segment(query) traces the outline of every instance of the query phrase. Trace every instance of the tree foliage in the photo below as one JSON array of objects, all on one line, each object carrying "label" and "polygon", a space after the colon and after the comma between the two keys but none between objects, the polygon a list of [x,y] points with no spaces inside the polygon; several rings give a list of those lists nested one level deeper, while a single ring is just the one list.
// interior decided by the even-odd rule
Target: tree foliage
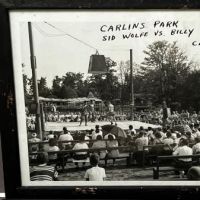
[{"label": "tree foliage", "polygon": [[142,68],[144,77],[145,87],[150,93],[154,93],[158,96],[160,103],[164,97],[168,104],[177,100],[177,93],[183,83],[189,74],[192,63],[188,61],[188,58],[182,50],[178,47],[176,42],[170,43],[166,41],[157,41],[147,47],[148,48],[144,52],[146,56],[144,59],[143,66]]},{"label": "tree foliage", "polygon": [[38,82],[38,91],[40,96],[44,97],[48,97],[51,93],[50,94],[50,90],[47,86],[47,83],[46,78],[43,77],[42,76]]}]

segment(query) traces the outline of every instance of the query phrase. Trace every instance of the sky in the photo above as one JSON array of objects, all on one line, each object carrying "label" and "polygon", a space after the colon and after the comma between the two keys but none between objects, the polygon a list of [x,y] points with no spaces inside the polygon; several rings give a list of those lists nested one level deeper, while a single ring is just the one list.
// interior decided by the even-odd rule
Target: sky
[{"label": "sky", "polygon": [[[98,50],[99,54],[109,57],[116,62],[125,61],[129,60],[130,52],[131,48],[133,51],[133,62],[140,64],[143,60],[145,55],[142,51],[146,50],[148,45],[155,41],[162,40],[166,40],[170,42],[177,41],[177,45],[183,50],[188,57],[196,62],[200,62],[200,26],[199,21],[200,15],[200,11],[131,11],[127,12],[123,11],[115,12],[74,12],[65,12],[61,15],[54,13],[54,18],[49,13],[49,18],[46,16],[32,21],[34,49],[37,62],[37,66],[38,80],[41,76],[47,78],[48,87],[51,87],[52,81],[56,75],[61,76],[68,72],[79,72],[87,74],[90,56]],[[28,24],[26,19],[20,22],[21,61],[24,65],[24,72],[31,78],[30,54],[28,32]],[[69,36],[70,35],[92,46],[92,48]],[[123,39],[124,36],[129,34],[133,37]],[[113,40],[107,40],[109,35]]]}]

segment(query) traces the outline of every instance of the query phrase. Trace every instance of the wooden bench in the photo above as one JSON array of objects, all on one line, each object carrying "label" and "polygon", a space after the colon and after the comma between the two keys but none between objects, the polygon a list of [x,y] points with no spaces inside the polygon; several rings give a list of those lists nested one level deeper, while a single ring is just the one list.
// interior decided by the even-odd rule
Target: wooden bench
[{"label": "wooden bench", "polygon": [[[115,150],[123,151],[124,152],[117,157],[107,157],[107,156],[103,159],[101,159],[105,161],[105,166],[107,166],[107,161],[111,159],[126,159],[126,164],[129,165],[131,160],[132,154],[132,153],[134,150],[132,147],[128,146],[119,146],[119,147],[101,148],[92,148],[88,149],[72,150],[53,151],[46,152],[49,154],[57,154],[57,155],[59,159],[55,160],[55,163],[50,162],[52,163],[50,164],[56,164],[56,166],[60,165],[64,171],[65,164],[68,163],[70,158],[72,158],[72,156],[71,155],[78,152],[87,152],[88,154],[93,153],[99,153],[106,150],[108,151]],[[32,155],[36,155],[44,152],[37,152],[33,153],[29,153],[30,157]]]},{"label": "wooden bench", "polygon": [[[79,142],[83,142],[80,140],[67,140],[65,141],[59,141],[57,142],[66,143],[70,143],[74,144]],[[43,144],[47,144],[50,142],[48,141],[40,141],[38,142],[28,142],[28,145]],[[90,139],[88,140],[84,140],[85,143],[89,143],[87,142],[92,143],[93,143],[97,141],[100,141],[98,140],[94,140]],[[101,139],[101,141],[110,141],[107,139]],[[120,139],[114,139],[112,140],[120,142]]]},{"label": "wooden bench", "polygon": [[[158,157],[156,156],[162,156],[165,150],[164,151],[164,147],[166,147],[166,145],[164,144],[159,144],[155,145],[149,145],[143,146],[143,150],[142,163],[143,168],[146,164],[146,161],[149,160],[154,160]],[[170,149],[171,148],[173,147],[169,147],[169,151]]]},{"label": "wooden bench", "polygon": [[[178,169],[174,166],[173,165],[172,163],[170,166],[170,162],[167,163],[169,164],[164,166],[162,165],[161,167],[160,162],[160,161],[165,160],[169,160],[167,161],[173,160],[173,161],[177,159],[184,158],[190,158],[194,159],[192,161],[192,165],[196,165],[200,164],[199,159],[197,159],[198,158],[200,158],[200,154],[196,155],[192,155],[182,156],[172,156],[174,155],[168,156],[157,156],[156,161],[156,167],[153,168],[153,179],[159,179],[159,172],[162,171],[170,171],[181,170],[185,170],[183,169]],[[196,157],[196,160],[195,159]]]}]

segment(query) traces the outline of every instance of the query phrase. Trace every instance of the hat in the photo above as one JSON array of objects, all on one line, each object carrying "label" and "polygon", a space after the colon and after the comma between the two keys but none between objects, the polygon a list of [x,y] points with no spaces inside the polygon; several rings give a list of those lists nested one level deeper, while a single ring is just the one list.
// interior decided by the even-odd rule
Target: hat
[{"label": "hat", "polygon": [[31,135],[33,136],[31,137],[37,137],[37,135],[34,131]]}]

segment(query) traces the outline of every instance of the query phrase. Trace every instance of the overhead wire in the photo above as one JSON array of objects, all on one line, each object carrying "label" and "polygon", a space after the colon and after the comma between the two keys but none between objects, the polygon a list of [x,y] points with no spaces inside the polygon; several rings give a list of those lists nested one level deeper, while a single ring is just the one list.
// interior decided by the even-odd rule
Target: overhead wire
[{"label": "overhead wire", "polygon": [[87,43],[82,40],[79,39],[75,37],[70,34],[69,34],[57,27],[45,21],[44,23],[45,23],[56,30],[62,33],[64,33],[62,34],[70,37],[74,39],[75,40],[76,40],[81,43],[91,48],[96,50],[98,52],[97,48],[96,48],[93,46]]},{"label": "overhead wire", "polygon": [[41,29],[41,27],[34,23],[33,22],[33,26],[37,29],[37,31],[44,36],[49,37],[55,37],[68,36],[89,47],[96,50],[97,54],[98,52],[98,50],[116,51],[129,51],[129,49],[122,49],[118,48],[112,49],[98,49],[91,45],[71,35],[62,30],[51,24],[47,22],[43,22],[47,24],[56,30],[63,33],[59,34],[56,34],[48,33]]},{"label": "overhead wire", "polygon": [[47,33],[38,26],[39,25],[33,24],[34,28],[36,28],[39,33],[40,31],[40,35],[41,33],[43,36],[50,37],[58,37],[66,35],[64,34],[55,34]]}]

